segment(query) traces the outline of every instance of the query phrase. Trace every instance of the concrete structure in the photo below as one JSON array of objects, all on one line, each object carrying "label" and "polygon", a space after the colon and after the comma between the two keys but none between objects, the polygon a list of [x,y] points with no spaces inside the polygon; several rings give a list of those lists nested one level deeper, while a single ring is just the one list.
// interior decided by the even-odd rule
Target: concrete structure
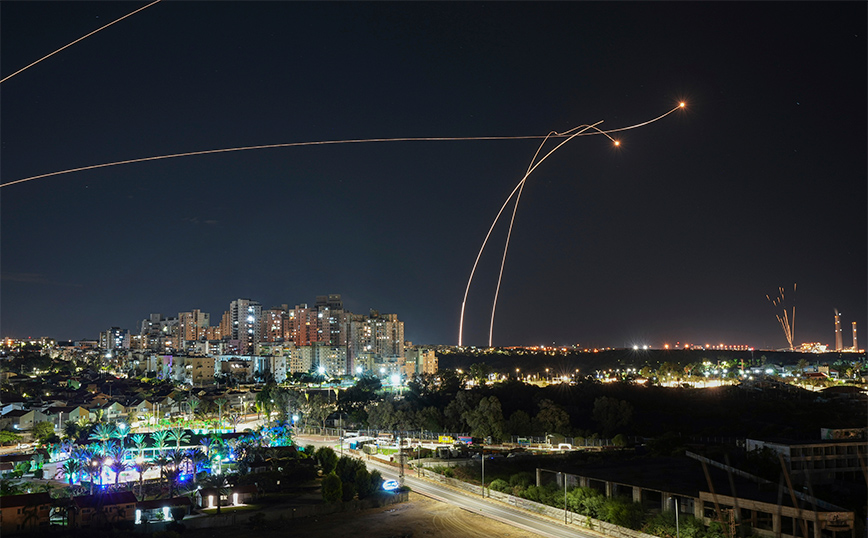
[{"label": "concrete structure", "polygon": [[239,354],[252,355],[255,353],[255,346],[261,339],[261,327],[262,309],[260,303],[250,299],[240,298],[231,302],[229,311],[232,325],[231,330],[231,339],[239,340]]},{"label": "concrete structure", "polygon": [[49,492],[28,494],[0,496],[0,534],[4,535],[25,532],[33,532],[41,528],[47,528],[50,524],[50,514],[52,507],[52,500]]},{"label": "concrete structure", "polygon": [[347,348],[342,346],[334,346],[330,345],[325,342],[317,342],[312,345],[314,356],[315,369],[323,368],[328,376],[341,376],[349,374],[347,355]]},{"label": "concrete structure", "polygon": [[186,373],[186,379],[192,386],[201,386],[210,385],[214,383],[216,360],[214,356],[195,356],[187,358]]},{"label": "concrete structure", "polygon": [[355,361],[362,353],[372,353],[383,358],[389,358],[404,359],[404,329],[403,322],[399,321],[396,314],[380,314],[377,310],[372,310],[370,316],[354,315],[349,320],[349,339],[348,344],[349,368],[354,371]]},{"label": "concrete structure", "polygon": [[134,522],[137,500],[135,495],[130,490],[114,493],[105,493],[75,497],[73,499],[73,507],[71,521],[71,526],[75,527],[86,526],[98,526],[125,521]]},{"label": "concrete structure", "polygon": [[746,439],[746,450],[751,451],[767,448],[783,457],[794,484],[804,484],[808,482],[814,485],[827,484],[837,480],[862,480],[862,470],[859,460],[865,461],[868,448],[865,441],[856,439],[807,441],[767,441]]},{"label": "concrete structure", "polygon": [[112,351],[129,350],[131,346],[131,339],[129,331],[118,327],[113,327],[108,330],[100,333],[100,342],[99,346],[102,350],[111,352]]},{"label": "concrete structure", "polygon": [[305,373],[313,371],[315,362],[314,357],[314,351],[312,345],[305,345],[303,346],[297,346],[291,349],[291,353],[289,363],[289,373]]},{"label": "concrete structure", "polygon": [[192,312],[181,312],[178,317],[179,321],[179,336],[181,344],[181,349],[188,350],[189,346],[198,341],[206,339],[206,333],[210,325],[210,314],[202,312],[195,308]]},{"label": "concrete structure", "polygon": [[[730,468],[731,473],[721,472],[724,465],[699,457],[711,464],[700,468],[694,463],[679,466],[681,486],[671,482],[667,488],[606,479],[599,474],[595,477],[574,475],[540,469],[536,473],[536,482],[538,486],[545,480],[556,479],[559,488],[563,488],[565,479],[567,488],[586,487],[595,489],[609,497],[627,497],[651,510],[673,511],[677,505],[679,513],[692,515],[707,525],[715,521],[747,524],[755,536],[771,538],[855,538],[855,514],[798,492],[796,505],[792,504],[792,496],[783,485],[776,485],[777,492],[761,488],[745,478],[751,475]],[[695,476],[695,484],[685,489],[684,477]],[[730,489],[732,485],[738,490],[737,498]]]},{"label": "concrete structure", "polygon": [[835,350],[839,352],[843,350],[843,337],[840,316],[840,314],[836,308],[835,310],[834,320],[835,328]]},{"label": "concrete structure", "polygon": [[415,346],[414,347],[410,341],[405,344],[404,359],[402,369],[403,375],[410,379],[415,375],[427,375],[436,374],[438,370],[438,361],[436,353],[433,349]]}]

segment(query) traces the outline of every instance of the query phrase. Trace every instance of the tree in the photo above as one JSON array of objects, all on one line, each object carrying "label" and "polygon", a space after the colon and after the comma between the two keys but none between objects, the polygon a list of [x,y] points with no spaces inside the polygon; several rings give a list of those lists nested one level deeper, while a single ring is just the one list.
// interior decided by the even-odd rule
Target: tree
[{"label": "tree", "polygon": [[48,421],[41,421],[35,423],[32,430],[34,436],[41,444],[45,444],[51,441],[55,436],[53,424]]},{"label": "tree", "polygon": [[475,363],[470,366],[469,371],[469,375],[477,385],[485,385],[488,378],[492,371],[492,368],[488,365],[484,363]]},{"label": "tree", "polygon": [[218,421],[222,426],[222,416],[223,406],[229,401],[225,398],[222,397],[217,399],[213,402],[218,406]]},{"label": "tree", "polygon": [[539,402],[539,411],[535,418],[538,429],[543,432],[550,433],[557,433],[565,436],[569,434],[570,425],[569,416],[560,406],[548,399],[544,399]]},{"label": "tree", "polygon": [[191,398],[186,402],[190,410],[191,420],[195,418],[196,412],[200,405],[200,400],[196,398]]},{"label": "tree", "polygon": [[5,445],[20,442],[21,436],[12,432],[6,431],[0,431],[0,445]]},{"label": "tree", "polygon": [[169,432],[166,430],[159,430],[151,433],[150,436],[153,441],[154,446],[159,454],[166,446],[166,440]]},{"label": "tree", "polygon": [[89,439],[99,441],[100,451],[103,454],[107,448],[107,441],[113,437],[115,427],[107,423],[99,423],[98,422],[89,436]]},{"label": "tree", "polygon": [[208,476],[202,481],[206,488],[212,488],[216,490],[217,498],[217,515],[220,515],[221,511],[222,497],[228,495],[229,491],[229,484],[225,476],[221,473],[216,473]]},{"label": "tree", "polygon": [[124,460],[127,451],[122,445],[118,444],[110,447],[106,453],[107,459],[110,459],[109,467],[115,474],[115,485],[118,484],[120,473],[127,469],[129,467]]},{"label": "tree", "polygon": [[331,447],[323,446],[316,450],[315,455],[315,459],[322,469],[324,474],[332,473],[336,468],[338,461],[338,456]]},{"label": "tree", "polygon": [[504,420],[501,405],[499,399],[495,396],[481,398],[476,408],[466,411],[462,416],[463,420],[467,423],[473,436],[484,437],[491,437],[495,440],[502,440],[504,432]]},{"label": "tree", "polygon": [[394,406],[392,402],[388,400],[382,400],[384,401],[374,402],[368,405],[366,409],[368,416],[368,426],[374,428],[388,430],[393,430],[397,422],[397,419]]},{"label": "tree", "polygon": [[133,465],[133,469],[138,473],[139,481],[139,500],[144,500],[143,493],[143,487],[144,473],[153,466],[152,463],[146,460],[141,457],[137,457]]},{"label": "tree", "polygon": [[80,460],[71,457],[63,464],[62,468],[68,479],[68,482],[70,486],[73,484],[74,476],[79,473],[82,467]]},{"label": "tree", "polygon": [[175,450],[180,450],[180,445],[182,442],[186,443],[190,441],[190,437],[185,428],[179,425],[172,428],[169,432],[167,438],[171,441],[175,441],[176,445]]},{"label": "tree", "polygon": [[146,445],[146,437],[143,433],[138,433],[131,436],[133,442],[139,452],[139,456],[142,457],[144,456],[144,449]]},{"label": "tree", "polygon": [[321,487],[323,498],[326,502],[335,503],[341,500],[343,496],[343,492],[341,479],[335,473],[330,473],[322,479]]},{"label": "tree", "polygon": [[506,435],[524,436],[528,436],[532,434],[532,424],[530,416],[524,410],[517,410],[510,416],[506,424]]},{"label": "tree", "polygon": [[444,410],[445,425],[449,431],[466,431],[469,427],[465,420],[465,414],[476,408],[481,398],[480,394],[476,394],[466,391],[462,391],[457,393]]},{"label": "tree", "polygon": [[232,425],[233,433],[236,433],[237,426],[240,422],[242,418],[240,414],[236,413],[231,413],[228,417],[230,424]]},{"label": "tree", "polygon": [[626,427],[632,422],[633,406],[628,402],[604,396],[595,399],[593,410],[593,417],[602,427],[604,437],[610,437],[616,429]]}]

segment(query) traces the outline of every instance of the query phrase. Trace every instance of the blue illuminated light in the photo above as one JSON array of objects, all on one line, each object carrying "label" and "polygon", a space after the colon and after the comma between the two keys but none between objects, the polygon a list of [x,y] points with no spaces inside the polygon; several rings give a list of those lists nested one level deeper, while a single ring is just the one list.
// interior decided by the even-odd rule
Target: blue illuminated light
[{"label": "blue illuminated light", "polygon": [[386,480],[383,484],[383,489],[387,491],[391,491],[395,490],[399,488],[399,485],[397,481],[393,480]]}]

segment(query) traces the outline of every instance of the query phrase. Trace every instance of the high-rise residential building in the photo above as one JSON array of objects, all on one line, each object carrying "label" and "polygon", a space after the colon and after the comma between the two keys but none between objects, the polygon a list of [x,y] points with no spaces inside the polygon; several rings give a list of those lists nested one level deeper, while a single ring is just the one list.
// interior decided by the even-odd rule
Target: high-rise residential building
[{"label": "high-rise residential building", "polygon": [[396,314],[381,314],[373,309],[368,317],[361,315],[353,315],[349,320],[348,367],[352,370],[354,366],[355,358],[363,353],[372,353],[383,358],[404,359],[404,329],[403,322],[398,321]]},{"label": "high-rise residential building", "polygon": [[210,328],[210,314],[202,312],[195,308],[192,312],[181,312],[178,317],[179,321],[179,335],[183,346],[186,350],[187,342],[193,342],[206,339],[207,330]]},{"label": "high-rise residential building", "polygon": [[344,346],[331,346],[324,342],[317,342],[312,345],[314,356],[314,360],[317,370],[324,369],[325,373],[330,376],[343,376],[349,373],[347,357],[347,348]]},{"label": "high-rise residential building", "polygon": [[238,340],[238,350],[240,354],[249,355],[253,355],[255,351],[255,345],[260,341],[261,335],[261,317],[262,313],[260,303],[250,299],[240,298],[231,302],[229,311],[231,316],[232,325],[231,340]]},{"label": "high-rise residential building", "polygon": [[304,346],[295,346],[291,353],[289,364],[289,371],[292,373],[306,373],[311,372],[314,368],[314,356],[313,347],[309,345]]},{"label": "high-rise residential building", "polygon": [[145,346],[149,349],[160,352],[165,352],[169,349],[175,349],[179,342],[180,333],[179,328],[180,326],[178,318],[164,317],[158,313],[152,313],[149,317],[141,322],[140,335],[146,338]]},{"label": "high-rise residential building", "polygon": [[102,350],[109,351],[130,349],[131,343],[130,334],[128,330],[117,327],[113,327],[108,330],[100,333],[99,342],[99,346]]},{"label": "high-rise residential building", "polygon": [[348,319],[349,315],[344,311],[340,293],[327,295],[317,296],[316,300],[317,322],[317,341],[325,343],[331,346],[346,346],[348,341]]},{"label": "high-rise residential building", "polygon": [[408,341],[405,346],[403,368],[403,373],[407,378],[411,378],[415,375],[419,375],[436,374],[438,370],[438,361],[435,350],[418,346],[414,346]]},{"label": "high-rise residential building", "polygon": [[288,319],[285,332],[285,340],[291,341],[300,346],[309,345],[314,342],[318,341],[318,319],[316,309],[309,308],[307,304],[301,304],[296,306],[293,310],[288,312]]},{"label": "high-rise residential building", "polygon": [[263,342],[284,342],[284,321],[287,315],[287,304],[281,307],[276,307],[262,311],[262,322],[261,333]]}]

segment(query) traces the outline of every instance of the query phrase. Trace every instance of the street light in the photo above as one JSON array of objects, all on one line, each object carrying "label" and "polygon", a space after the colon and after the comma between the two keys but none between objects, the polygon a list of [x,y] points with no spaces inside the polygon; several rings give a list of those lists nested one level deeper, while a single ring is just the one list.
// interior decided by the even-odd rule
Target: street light
[{"label": "street light", "polygon": [[564,524],[567,525],[568,523],[567,514],[568,516],[567,499],[567,480],[565,472],[554,471],[545,469],[538,469],[538,471],[552,472],[559,476],[563,476],[564,490]]}]

